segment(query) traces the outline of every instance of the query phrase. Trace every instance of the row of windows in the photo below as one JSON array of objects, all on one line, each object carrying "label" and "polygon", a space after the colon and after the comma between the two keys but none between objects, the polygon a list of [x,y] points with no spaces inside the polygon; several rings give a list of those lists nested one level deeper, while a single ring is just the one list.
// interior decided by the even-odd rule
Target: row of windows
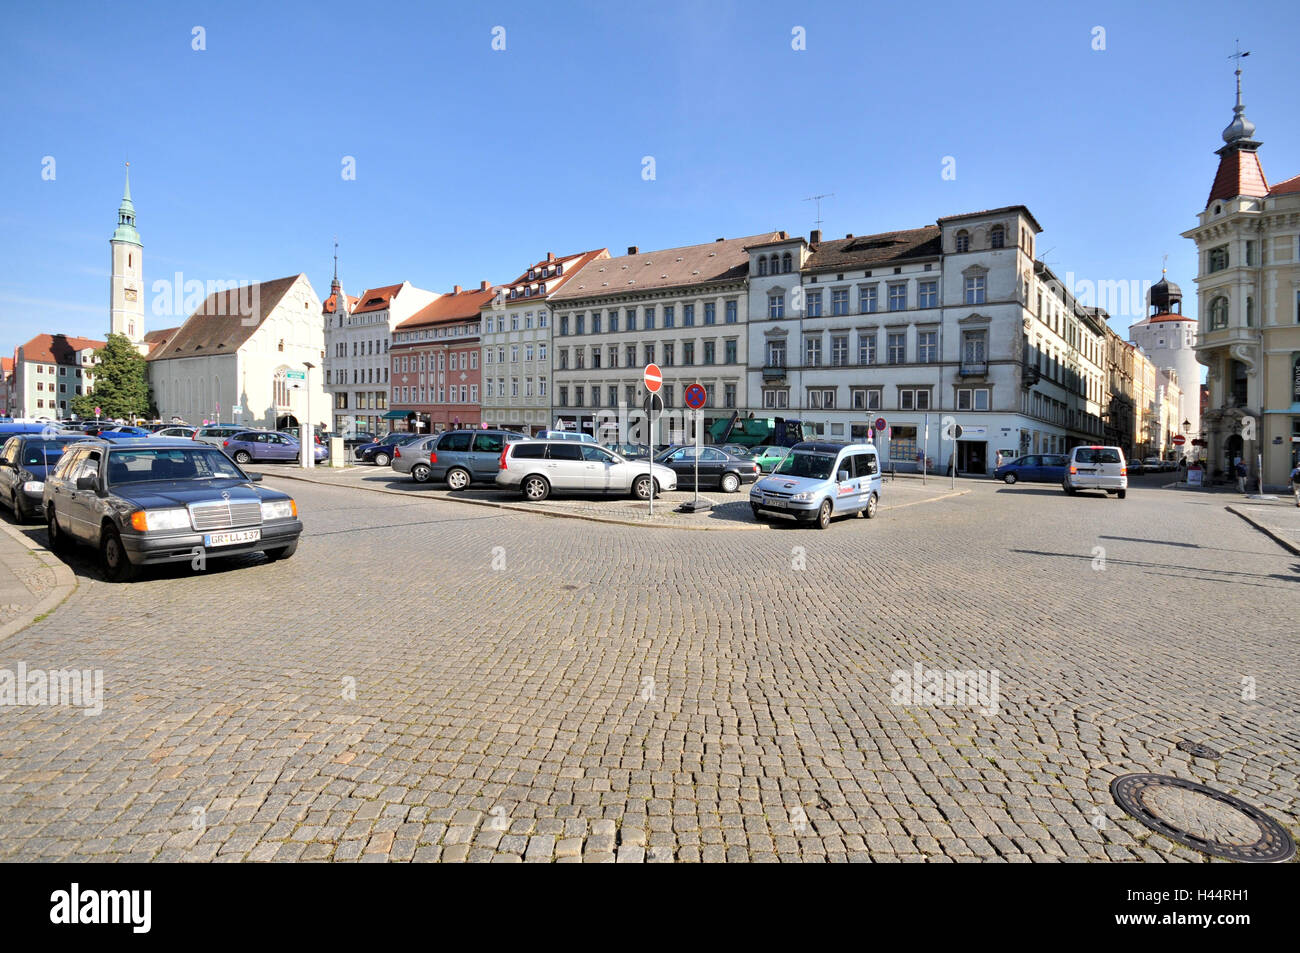
[{"label": "row of windows", "polygon": [[[548,328],[548,311],[542,310],[536,313],[536,319],[533,312],[525,312],[522,316],[516,313],[509,316],[510,331],[517,331],[522,330],[543,329]],[[482,323],[482,334],[495,332],[502,333],[506,330],[506,315],[502,314],[484,316]]]},{"label": "row of windows", "polygon": [[[379,355],[388,353],[390,342],[386,339],[375,339],[363,341],[352,341],[351,357]],[[337,342],[335,346],[335,357],[348,357],[347,342]],[[279,347],[280,352],[284,350],[284,343],[282,340]]]},{"label": "row of windows", "polygon": [[[1003,225],[994,225],[989,231],[989,247],[993,249],[1000,249],[1006,247],[1006,231]],[[963,228],[955,234],[955,251],[960,252],[967,252],[971,250],[971,233]]]},{"label": "row of windows", "polygon": [[[620,349],[627,368],[638,366],[638,349],[636,344],[610,345],[604,349],[599,346],[590,347],[590,364],[588,365],[588,347],[577,347],[572,350],[572,369],[602,369],[602,359],[606,368],[619,368]],[[641,346],[641,364],[659,363],[665,366],[677,366],[679,353],[683,367],[697,364],[696,341],[664,341],[656,343],[648,342]],[[734,339],[723,340],[720,363],[716,339],[703,341],[698,354],[702,365],[726,364],[733,365],[738,363],[738,341]],[[560,348],[557,352],[557,370],[570,370],[570,348]]]},{"label": "row of windows", "polygon": [[[630,407],[639,406],[639,385],[623,383],[602,385],[561,385],[557,387],[557,407],[603,407],[616,408],[622,402]],[[721,389],[721,404],[718,403],[718,387],[706,388],[707,393],[705,407],[723,407],[727,409],[736,409],[737,384],[727,382]],[[665,407],[670,408],[676,406],[676,389],[674,385],[664,384],[659,392]],[[601,402],[602,395],[607,399],[605,403]]]},{"label": "row of windows", "polygon": [[479,327],[478,323],[452,326],[445,326],[432,329],[415,330],[395,333],[395,343],[402,343],[450,337],[460,337],[472,335],[478,333]]},{"label": "row of windows", "polygon": [[[829,311],[824,310],[825,303],[822,291],[799,288],[797,294],[803,297],[804,315],[808,317],[839,316],[850,314],[850,290],[846,288],[831,289],[829,296]],[[901,311],[910,309],[909,282],[903,281],[887,283],[887,311]],[[979,305],[986,303],[986,279],[984,275],[968,276],[964,279],[964,304]],[[878,284],[858,285],[858,314],[878,313],[880,304]],[[917,309],[937,308],[939,304],[937,279],[917,282]],[[768,318],[778,319],[786,317],[786,292],[774,292],[768,295]],[[798,316],[800,312],[797,298],[791,303],[791,316]]]},{"label": "row of windows", "polygon": [[[833,366],[850,366],[850,336],[846,334],[831,334],[829,351],[823,350],[823,335],[805,336],[803,343],[803,364],[807,367]],[[963,332],[962,345],[962,363],[966,365],[982,365],[987,363],[987,332],[980,330]],[[938,359],[938,332],[934,330],[919,330],[916,336],[915,363],[936,363]],[[886,333],[885,364],[909,364],[906,331],[892,331]],[[877,332],[858,332],[856,358],[856,365],[874,365],[878,363]],[[765,366],[775,368],[787,367],[787,342],[783,340],[770,340],[767,345]]]},{"label": "row of windows", "polygon": [[479,388],[477,384],[467,385],[441,385],[436,388],[420,386],[401,386],[392,388],[394,402],[403,404],[448,403],[454,404],[477,403],[479,399]]},{"label": "row of windows", "polygon": [[[36,386],[36,391],[42,391],[46,389],[45,385],[42,381],[37,381]],[[60,393],[67,393],[68,384],[60,383],[58,386]],[[82,394],[82,389],[81,385],[75,385],[75,394]],[[53,393],[55,384],[52,381],[49,385],[49,390]]]},{"label": "row of windows", "polygon": [[[490,379],[484,382],[484,398],[491,398],[520,397],[521,380],[517,378],[509,378],[509,388],[507,392],[507,381],[503,378],[499,378],[494,381]],[[527,377],[523,379],[523,397],[530,398],[534,396],[543,397],[547,396],[547,379],[544,375],[536,378],[536,390],[533,377]]]},{"label": "row of windows", "polygon": [[[437,352],[436,370],[477,370],[479,365],[479,351],[465,351]],[[393,359],[393,373],[411,373],[432,370],[434,366],[433,355],[420,354],[416,355],[402,355]]]},{"label": "row of windows", "polygon": [[[351,384],[370,383],[388,383],[388,368],[383,368],[367,368],[363,369],[355,368],[351,371]],[[344,385],[348,383],[347,374],[347,369],[335,369],[330,376],[331,382],[336,385]]]},{"label": "row of windows", "polygon": [[[514,364],[519,363],[522,352],[524,362],[541,361],[546,361],[548,353],[546,342],[540,342],[535,345],[531,343],[521,345],[515,344],[510,346],[510,363]],[[488,346],[484,350],[484,364],[505,364],[505,345],[500,345],[495,347]]]},{"label": "row of windows", "polygon": [[[388,391],[372,391],[370,392],[359,392],[353,395],[353,409],[386,410],[388,405]],[[349,395],[347,391],[335,393],[334,409],[343,410],[349,409]]]},{"label": "row of windows", "polygon": [[[560,316],[559,334],[563,336],[584,334],[620,333],[620,314],[623,331],[634,332],[638,330],[638,309],[634,307],[621,310],[593,311],[588,314],[583,312]],[[640,309],[640,330],[655,330],[658,321],[664,329],[677,327],[679,315],[677,305],[649,306]],[[680,312],[681,327],[696,327],[697,315],[705,326],[718,324],[717,302],[704,302],[698,313],[695,303],[682,304]],[[738,299],[728,299],[723,302],[723,323],[738,324]]]}]

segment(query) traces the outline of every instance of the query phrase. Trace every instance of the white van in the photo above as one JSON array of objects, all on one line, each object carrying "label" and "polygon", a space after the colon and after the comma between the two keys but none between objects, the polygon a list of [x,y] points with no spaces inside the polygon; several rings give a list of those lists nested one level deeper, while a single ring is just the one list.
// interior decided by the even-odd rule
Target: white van
[{"label": "white van", "polygon": [[1110,446],[1077,446],[1070,451],[1062,484],[1066,495],[1072,495],[1081,489],[1098,489],[1122,499],[1126,498],[1127,482],[1127,465],[1121,448]]}]

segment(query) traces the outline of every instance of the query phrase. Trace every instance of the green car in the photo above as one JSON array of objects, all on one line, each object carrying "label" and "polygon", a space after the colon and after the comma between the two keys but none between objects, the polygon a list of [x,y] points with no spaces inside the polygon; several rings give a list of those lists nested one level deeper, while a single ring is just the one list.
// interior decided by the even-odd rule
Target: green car
[{"label": "green car", "polygon": [[778,446],[757,446],[750,450],[751,459],[758,464],[761,471],[766,473],[771,472],[789,452],[789,448]]}]

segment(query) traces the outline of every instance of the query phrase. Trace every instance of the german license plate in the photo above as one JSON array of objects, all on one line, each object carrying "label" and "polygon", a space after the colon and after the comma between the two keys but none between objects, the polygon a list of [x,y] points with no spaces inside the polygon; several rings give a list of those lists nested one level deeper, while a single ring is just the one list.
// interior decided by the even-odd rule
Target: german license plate
[{"label": "german license plate", "polygon": [[204,547],[215,547],[248,543],[260,540],[260,529],[204,534]]}]

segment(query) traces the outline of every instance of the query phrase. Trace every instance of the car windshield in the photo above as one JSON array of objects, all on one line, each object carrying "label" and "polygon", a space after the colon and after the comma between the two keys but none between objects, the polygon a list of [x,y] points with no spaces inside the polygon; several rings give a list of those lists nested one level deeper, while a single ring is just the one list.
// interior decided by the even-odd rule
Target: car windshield
[{"label": "car windshield", "polygon": [[40,440],[28,443],[23,450],[22,460],[23,466],[50,466],[55,464],[71,441]]},{"label": "car windshield", "polygon": [[830,478],[831,472],[835,459],[833,455],[818,453],[794,452],[785,458],[774,472],[781,475],[823,480]]},{"label": "car windshield", "polygon": [[177,481],[219,479],[245,479],[245,476],[231,460],[216,449],[162,448],[158,449],[136,449],[111,453],[109,461],[108,486],[158,481]]},{"label": "car windshield", "polygon": [[1076,458],[1077,463],[1094,464],[1117,464],[1121,462],[1118,450],[1113,448],[1081,448],[1077,451]]}]

